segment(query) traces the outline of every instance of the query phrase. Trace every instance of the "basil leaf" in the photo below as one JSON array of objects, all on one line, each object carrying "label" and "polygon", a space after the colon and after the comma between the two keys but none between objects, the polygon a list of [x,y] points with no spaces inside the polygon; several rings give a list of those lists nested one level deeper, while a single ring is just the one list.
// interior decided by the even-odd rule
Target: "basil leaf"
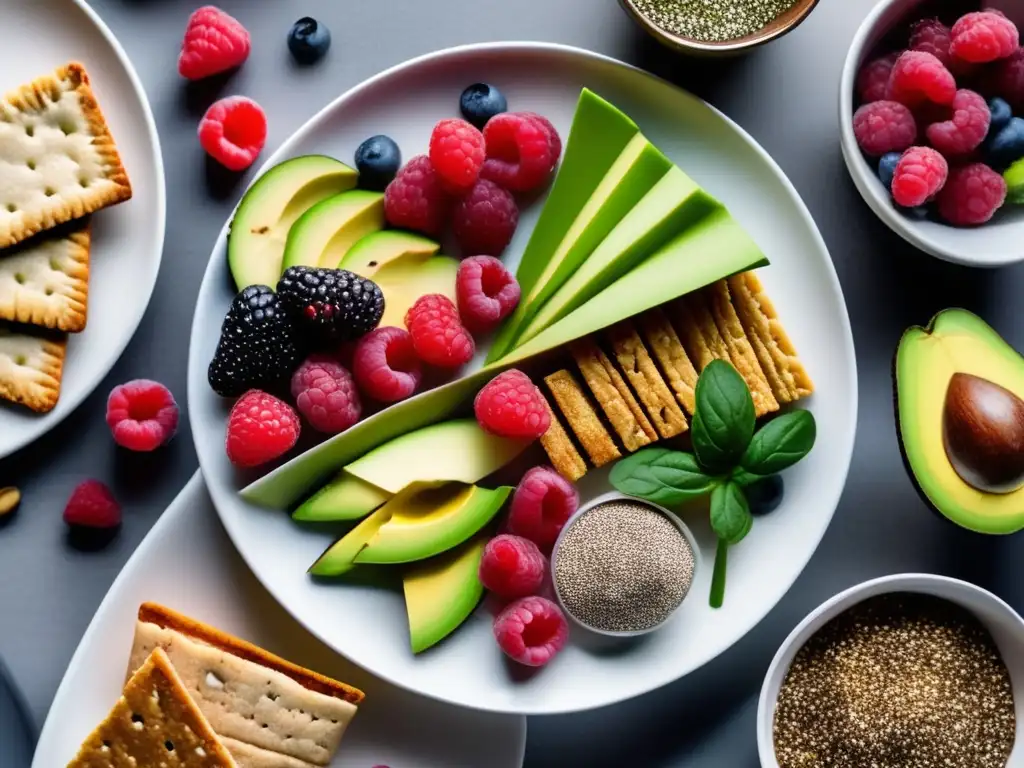
[{"label": "basil leaf", "polygon": [[728,478],[743,487],[747,486],[760,481],[764,479],[764,476],[754,474],[747,471],[740,467],[736,467],[730,474]]},{"label": "basil leaf", "polygon": [[661,448],[649,448],[638,452],[616,463],[610,474],[611,484],[620,492],[668,506],[676,505],[710,493],[718,482],[717,478],[706,475],[700,468],[693,454]]},{"label": "basil leaf", "polygon": [[726,583],[726,576],[729,544],[723,539],[719,539],[717,543],[709,602],[710,607],[716,609],[721,608],[724,602]]},{"label": "basil leaf", "polygon": [[730,481],[715,488],[711,496],[710,515],[711,525],[716,535],[728,544],[733,545],[739,543],[749,532],[753,523],[753,518],[750,512],[748,502],[739,485],[734,482]]},{"label": "basil leaf", "polygon": [[715,360],[705,367],[698,379],[695,392],[696,406],[691,428],[692,444],[700,465],[712,473],[728,471],[736,464],[749,444],[754,432],[755,414],[753,402],[747,385],[731,364],[721,360]]},{"label": "basil leaf", "polygon": [[776,417],[759,429],[748,446],[740,462],[742,468],[752,474],[764,476],[775,474],[795,464],[807,455],[814,445],[816,434],[816,423],[812,414],[805,410],[796,410]]}]

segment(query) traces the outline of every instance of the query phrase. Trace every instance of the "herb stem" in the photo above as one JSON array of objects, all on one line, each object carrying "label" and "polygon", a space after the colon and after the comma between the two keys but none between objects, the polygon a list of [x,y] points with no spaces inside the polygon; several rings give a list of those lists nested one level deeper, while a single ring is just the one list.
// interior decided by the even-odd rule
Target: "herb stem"
[{"label": "herb stem", "polygon": [[712,581],[710,599],[709,603],[711,607],[717,609],[722,607],[724,601],[728,552],[729,544],[725,539],[719,537],[717,545]]}]

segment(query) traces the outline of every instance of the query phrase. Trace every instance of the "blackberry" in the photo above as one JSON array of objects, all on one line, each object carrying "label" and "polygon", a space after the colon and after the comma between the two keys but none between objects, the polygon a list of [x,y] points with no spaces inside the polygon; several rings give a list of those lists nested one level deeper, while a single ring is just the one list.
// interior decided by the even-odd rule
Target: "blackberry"
[{"label": "blackberry", "polygon": [[284,310],[280,299],[269,286],[251,285],[242,290],[235,298],[222,324],[220,340],[208,370],[208,378],[211,388],[221,396],[234,397],[254,388],[272,392],[284,385],[304,357],[296,328]]},{"label": "blackberry", "polygon": [[285,308],[301,326],[311,331],[319,343],[330,344],[357,339],[377,327],[384,312],[385,302],[383,294],[377,284],[346,270],[329,269],[299,266],[287,268],[276,287]]}]

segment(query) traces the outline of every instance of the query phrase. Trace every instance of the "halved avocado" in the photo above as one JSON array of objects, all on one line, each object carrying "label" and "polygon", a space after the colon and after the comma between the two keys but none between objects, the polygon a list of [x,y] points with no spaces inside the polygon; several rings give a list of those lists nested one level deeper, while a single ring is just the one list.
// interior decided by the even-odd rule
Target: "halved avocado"
[{"label": "halved avocado", "polygon": [[383,490],[342,470],[331,482],[321,488],[294,511],[292,517],[295,521],[310,522],[329,522],[359,519],[386,502],[393,494]]},{"label": "halved avocado", "polygon": [[413,259],[417,262],[423,262],[440,252],[440,244],[424,236],[401,230],[382,230],[365,236],[352,246],[338,264],[338,268],[345,269],[367,278],[374,278],[375,273],[383,267],[408,259]]},{"label": "halved avocado", "polygon": [[334,196],[316,204],[296,220],[288,234],[283,260],[284,269],[295,266],[307,266],[334,269],[353,245],[367,234],[381,230],[385,226],[383,194],[362,190],[351,190]]},{"label": "halved avocado", "polygon": [[937,314],[926,328],[912,327],[902,336],[895,359],[895,381],[898,429],[905,465],[928,506],[958,525],[980,533],[1007,534],[1024,529],[1024,415],[1024,358],[979,317],[963,309],[948,309]]},{"label": "halved avocado", "polygon": [[291,226],[303,213],[320,201],[355,187],[359,175],[355,170],[335,159],[321,155],[306,155],[287,160],[275,166],[259,177],[242,198],[231,223],[227,245],[229,266],[238,290],[255,283],[275,287],[282,271],[282,261],[285,244]]},{"label": "halved avocado", "polygon": [[405,315],[419,297],[429,294],[441,294],[456,302],[455,286],[459,262],[448,256],[434,256],[422,260],[416,256],[394,260],[382,266],[371,276],[385,296],[385,310],[379,325],[403,328]]}]

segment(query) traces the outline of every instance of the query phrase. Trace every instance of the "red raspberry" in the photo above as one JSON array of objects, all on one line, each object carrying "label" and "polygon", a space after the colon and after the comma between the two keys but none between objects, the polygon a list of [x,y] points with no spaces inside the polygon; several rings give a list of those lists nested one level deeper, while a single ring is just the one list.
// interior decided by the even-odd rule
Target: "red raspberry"
[{"label": "red raspberry", "polygon": [[444,368],[458,367],[472,359],[475,349],[474,339],[461,324],[456,307],[449,298],[440,294],[430,294],[420,297],[406,313],[405,320],[417,356],[426,363]]},{"label": "red raspberry", "polygon": [[515,278],[498,259],[491,256],[476,256],[463,260],[459,265],[456,281],[457,304],[462,322],[466,328],[475,333],[489,331],[495,327],[516,308],[520,299],[520,287]]},{"label": "red raspberry", "polygon": [[543,395],[527,375],[515,369],[511,369],[494,377],[479,391],[474,401],[474,409],[477,421],[485,431],[504,437],[536,439],[542,436],[550,426],[550,413]]},{"label": "red raspberry", "polygon": [[898,205],[909,208],[920,206],[932,199],[942,188],[946,181],[948,173],[948,164],[944,157],[934,149],[927,147],[912,147],[903,154],[896,167],[891,189],[894,200]]},{"label": "red raspberry", "polygon": [[551,661],[563,648],[568,638],[568,622],[557,604],[543,597],[524,597],[510,604],[495,618],[493,629],[496,641],[503,652],[512,659],[527,666],[540,667]]},{"label": "red raspberry", "polygon": [[195,11],[189,18],[178,61],[178,70],[180,75],[190,80],[196,80],[240,66],[248,57],[251,47],[249,32],[236,19],[214,6],[204,6]]},{"label": "red raspberry", "polygon": [[515,200],[507,190],[488,180],[479,179],[470,191],[455,204],[452,223],[453,231],[463,254],[484,254],[497,256],[505,249],[515,232],[518,223],[519,213]]},{"label": "red raspberry", "polygon": [[298,439],[301,427],[298,415],[287,403],[267,393],[257,390],[249,390],[238,399],[230,413],[226,435],[226,450],[229,460],[235,465],[241,467],[255,467],[280,457],[294,446]]},{"label": "red raspberry", "polygon": [[385,189],[385,213],[388,223],[395,227],[411,229],[430,235],[437,235],[443,228],[450,206],[450,201],[430,160],[426,155],[419,155],[409,160]]},{"label": "red raspberry", "polygon": [[528,192],[543,186],[550,178],[557,162],[547,126],[528,114],[508,112],[493,116],[484,127],[487,155],[480,176],[515,192]]},{"label": "red raspberry", "polygon": [[116,443],[129,450],[147,452],[166,444],[174,435],[178,426],[179,410],[172,394],[164,385],[154,381],[139,379],[117,386],[110,392],[107,403],[106,420]]},{"label": "red raspberry", "polygon": [[1011,56],[995,63],[991,70],[991,82],[994,94],[1002,97],[1016,109],[1024,108],[1024,48],[1019,48]]},{"label": "red raspberry", "polygon": [[299,411],[316,431],[328,434],[338,434],[357,422],[361,415],[361,403],[351,374],[332,357],[321,354],[314,354],[307,358],[292,375],[290,390]]},{"label": "red raspberry", "polygon": [[111,529],[120,525],[122,519],[121,508],[108,487],[100,481],[91,479],[82,482],[74,489],[63,513],[64,522],[71,526],[93,529]]},{"label": "red raspberry", "polygon": [[205,151],[223,166],[233,171],[243,171],[251,165],[264,147],[267,135],[267,122],[265,113],[255,101],[242,96],[233,96],[216,101],[207,111],[199,124],[198,135],[200,143]]},{"label": "red raspberry", "polygon": [[865,104],[885,99],[887,86],[894,64],[902,52],[895,52],[873,60],[864,65],[858,75],[857,84],[857,92],[861,100]]},{"label": "red raspberry", "polygon": [[907,107],[895,101],[882,100],[863,105],[855,113],[853,119],[854,133],[859,146],[867,155],[878,156],[894,151],[902,151],[912,146],[917,137],[917,126],[913,115]]},{"label": "red raspberry", "polygon": [[1007,57],[1014,53],[1020,45],[1019,34],[1016,26],[1002,14],[981,11],[966,14],[955,23],[951,31],[950,51],[953,56],[964,61],[974,63],[986,63]]},{"label": "red raspberry", "polygon": [[983,142],[988,133],[991,117],[991,113],[985,99],[974,91],[963,89],[958,91],[952,105],[954,112],[950,120],[929,125],[926,132],[929,143],[946,156],[962,155],[971,152]]},{"label": "red raspberry", "polygon": [[549,119],[535,112],[523,112],[523,114],[532,118],[543,126],[547,130],[549,137],[549,143],[555,164],[560,157],[562,148],[562,142],[559,133]]},{"label": "red raspberry", "polygon": [[938,211],[944,220],[955,226],[971,226],[983,224],[989,221],[1003,204],[1007,194],[1007,184],[1003,177],[983,163],[975,163],[953,169],[937,200]]},{"label": "red raspberry", "polygon": [[358,341],[353,358],[353,373],[357,383],[364,394],[380,402],[390,403],[406,399],[414,393],[422,379],[422,369],[414,349],[411,335],[404,329],[386,326],[377,328]]},{"label": "red raspberry", "polygon": [[575,486],[550,467],[538,466],[526,472],[515,490],[508,518],[508,528],[510,532],[532,540],[543,552],[550,552],[562,528],[579,507],[579,496]]},{"label": "red raspberry", "polygon": [[452,118],[439,121],[432,132],[429,144],[429,158],[435,170],[445,187],[456,193],[461,193],[472,187],[477,180],[485,158],[485,144],[483,135],[480,130],[464,120]]},{"label": "red raspberry", "polygon": [[951,104],[956,94],[956,84],[953,76],[940,60],[930,53],[915,51],[907,51],[898,58],[891,73],[886,93],[887,99],[899,102],[909,107],[916,107],[927,100],[938,104]]},{"label": "red raspberry", "polygon": [[525,538],[513,535],[503,534],[491,539],[486,546],[480,563],[479,577],[484,587],[502,598],[513,599],[524,597],[538,593],[544,581],[547,568],[547,559],[533,542]]}]

